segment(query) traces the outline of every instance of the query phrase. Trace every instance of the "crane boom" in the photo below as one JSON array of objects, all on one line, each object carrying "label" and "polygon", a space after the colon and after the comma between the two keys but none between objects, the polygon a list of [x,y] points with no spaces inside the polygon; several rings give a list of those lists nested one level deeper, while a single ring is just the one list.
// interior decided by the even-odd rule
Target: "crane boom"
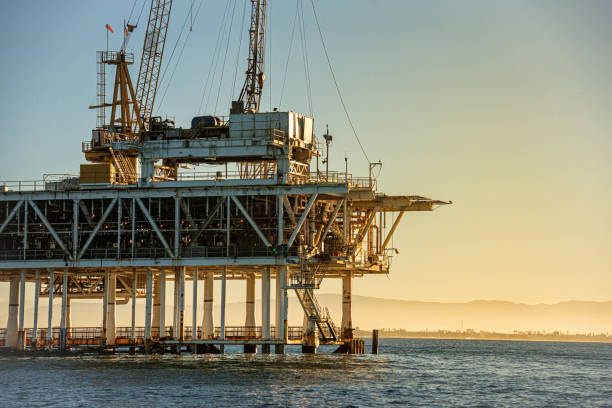
[{"label": "crane boom", "polygon": [[254,112],[258,112],[265,78],[264,69],[265,36],[266,28],[267,0],[251,0],[251,22],[249,32],[250,42],[249,49],[248,68],[246,72],[246,79],[238,100],[233,102],[232,107],[232,111],[237,113],[245,111]]},{"label": "crane boom", "polygon": [[150,119],[152,115],[161,67],[168,25],[172,4],[172,0],[152,0],[147,28],[145,36],[141,61],[136,90],[136,101],[140,109],[140,113],[143,119],[142,123],[147,128]]}]

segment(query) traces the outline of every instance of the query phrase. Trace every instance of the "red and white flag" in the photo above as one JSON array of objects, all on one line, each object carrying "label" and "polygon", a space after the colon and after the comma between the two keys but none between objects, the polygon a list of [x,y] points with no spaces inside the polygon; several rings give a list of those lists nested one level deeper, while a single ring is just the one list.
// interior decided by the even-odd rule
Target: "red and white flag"
[{"label": "red and white flag", "polygon": [[112,33],[114,33],[114,31],[110,25],[108,24],[106,24],[106,28]]}]

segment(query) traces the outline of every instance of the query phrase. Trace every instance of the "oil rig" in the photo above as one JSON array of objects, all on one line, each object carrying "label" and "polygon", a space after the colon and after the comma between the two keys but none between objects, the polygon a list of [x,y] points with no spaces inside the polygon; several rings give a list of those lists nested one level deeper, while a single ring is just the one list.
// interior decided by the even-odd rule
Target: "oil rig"
[{"label": "oil rig", "polygon": [[[249,51],[245,82],[227,117],[195,116],[189,128],[176,127],[173,121],[153,116],[172,0],[152,0],[136,84],[131,79],[129,68],[135,56],[125,50],[97,52],[97,105],[97,125],[81,148],[87,160],[76,177],[47,177],[41,181],[0,182],[0,281],[10,284],[7,327],[0,330],[0,345],[15,350],[73,350],[84,347],[107,351],[128,350],[148,353],[187,350],[197,353],[223,352],[226,345],[243,345],[245,352],[284,353],[287,344],[301,345],[303,353],[315,353],[319,345],[338,345],[338,352],[363,353],[363,342],[354,338],[351,310],[352,280],[368,274],[388,274],[393,250],[389,243],[405,212],[430,210],[452,203],[415,195],[391,196],[377,191],[377,179],[371,175],[361,178],[337,171],[319,170],[318,161],[333,139],[327,131],[324,144],[315,139],[313,118],[291,111],[260,112],[260,103],[265,80],[264,70],[267,0],[250,0]],[[245,325],[226,326],[226,284],[229,279],[246,281]],[[342,319],[337,326],[326,308],[318,302],[316,293],[324,279],[342,279]],[[75,299],[99,299],[103,312],[90,327],[71,327],[71,301]],[[304,324],[296,327],[288,325],[288,292],[294,292],[304,312]],[[33,327],[24,327],[26,281],[35,284]],[[116,327],[116,304],[132,304],[132,326]],[[220,281],[220,319],[213,319],[214,280]],[[135,327],[137,298],[145,298],[144,327]],[[193,322],[184,322],[185,296],[193,297]],[[53,301],[61,297],[61,324],[53,328]],[[106,73],[114,74],[112,101],[106,101]],[[39,298],[48,302],[48,313],[43,324],[38,315]],[[172,316],[166,316],[167,285],[173,287]],[[256,279],[261,281],[261,311],[255,311]],[[208,167],[212,171],[191,173],[180,171],[191,166]],[[193,294],[186,293],[185,281],[192,280]],[[198,280],[203,280],[203,294],[198,294]],[[273,280],[275,305],[270,305]],[[261,326],[256,326],[256,313],[260,313]],[[136,27],[126,25],[126,35]]]}]

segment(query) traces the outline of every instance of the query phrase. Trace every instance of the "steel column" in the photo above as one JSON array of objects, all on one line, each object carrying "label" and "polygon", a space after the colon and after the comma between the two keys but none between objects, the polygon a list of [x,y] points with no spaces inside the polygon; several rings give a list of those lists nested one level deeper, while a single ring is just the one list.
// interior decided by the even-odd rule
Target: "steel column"
[{"label": "steel column", "polygon": [[198,283],[198,269],[199,268],[195,267],[192,276],[192,281],[193,285],[192,290],[192,340],[197,339],[197,317]]},{"label": "steel column", "polygon": [[133,272],[133,276],[131,290],[131,332],[130,339],[131,337],[131,343],[135,344],[135,330],[136,308],[136,286],[137,273],[135,269]]},{"label": "steel column", "polygon": [[220,340],[225,340],[225,328],[226,306],[226,277],[227,267],[224,265],[222,274],[221,291],[221,306],[220,329]]},{"label": "steel column", "polygon": [[17,275],[10,278],[9,301],[8,319],[7,324],[6,345],[13,349],[17,347],[18,333],[18,317],[19,301],[20,279]]},{"label": "steel column", "polygon": [[159,316],[160,334],[160,338],[165,336],[166,320],[165,322],[166,300],[166,275],[164,270],[160,274],[160,305]]},{"label": "steel column", "polygon": [[24,328],[24,323],[25,301],[25,294],[26,274],[25,269],[22,269],[20,273],[19,299],[19,311],[18,330],[23,332]]},{"label": "steel column", "polygon": [[210,339],[214,337],[213,311],[214,277],[214,273],[210,271],[206,271],[204,277],[204,285],[203,308],[202,333],[202,339]]},{"label": "steel column", "polygon": [[38,314],[39,296],[40,282],[39,275],[39,271],[36,269],[35,276],[34,302],[33,326],[32,347],[36,347],[36,344],[38,340],[38,335],[37,331],[38,327]]},{"label": "steel column", "polygon": [[68,272],[67,268],[64,268],[62,284],[62,296],[61,317],[60,340],[60,350],[64,350],[66,346],[66,311],[68,283]]},{"label": "steel column", "polygon": [[54,271],[50,268],[48,269],[49,275],[49,282],[48,305],[48,313],[47,336],[47,345],[49,349],[52,348],[52,325],[53,305],[53,301],[54,279]]},{"label": "steel column", "polygon": [[[261,336],[263,340],[270,340],[270,271],[270,266],[267,266],[265,270],[262,274],[261,285],[261,294],[262,304],[261,314],[262,336]],[[262,353],[269,354],[270,350],[270,345],[262,345]]]},{"label": "steel column", "polygon": [[145,344],[149,343],[151,339],[151,319],[152,297],[152,272],[150,268],[147,268],[146,283],[146,296],[145,319]]}]

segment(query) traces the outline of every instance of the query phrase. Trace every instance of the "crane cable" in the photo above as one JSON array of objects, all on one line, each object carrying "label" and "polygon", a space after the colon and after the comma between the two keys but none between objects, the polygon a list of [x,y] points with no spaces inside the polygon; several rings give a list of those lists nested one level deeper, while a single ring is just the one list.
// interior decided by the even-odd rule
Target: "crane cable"
[{"label": "crane cable", "polygon": [[331,74],[340,100],[346,116],[355,137],[368,163],[371,163],[367,154],[358,136],[355,128],[352,121],[345,103],[337,81],[325,43],[324,38],[319,22],[314,3],[314,0],[311,0],[311,3],[321,41]]},{"label": "crane cable", "polygon": [[228,27],[227,23],[228,23],[231,1],[227,1],[225,10],[221,26],[219,30],[220,37],[218,39],[218,49],[216,50],[217,54],[214,58],[214,69],[212,72],[212,74],[210,86],[207,92],[206,103],[203,109],[208,112],[209,103],[212,103],[213,92],[215,84],[216,84],[215,79],[216,78],[221,59],[222,45],[224,41],[225,37],[225,28]]},{"label": "crane cable", "polygon": [[[146,4],[146,0],[143,0],[142,6],[135,25],[133,26],[138,26],[139,22],[144,10]],[[128,24],[131,20],[136,4],[138,0],[134,0],[129,16],[127,20]],[[129,34],[126,40],[125,46],[127,49],[127,45],[132,36],[130,35]]]},{"label": "crane cable", "polygon": [[225,65],[226,63],[230,40],[233,27],[234,17],[236,4],[236,0],[233,1],[232,11],[230,20],[229,29],[227,37],[226,48],[222,65],[221,72],[221,77],[219,81],[219,85],[216,99],[215,104],[213,111],[216,114],[217,109],[222,86],[225,69]]},{"label": "crane cable", "polygon": [[299,1],[300,17],[300,35],[302,46],[302,53],[304,64],[304,70],[306,87],[306,91],[309,108],[309,112],[310,116],[314,116],[312,98],[311,83],[309,61],[307,49],[307,43],[305,25],[305,21],[302,4],[302,0]]},{"label": "crane cable", "polygon": [[[226,7],[217,32],[217,37],[211,61],[206,79],[202,91],[202,95],[200,103],[197,112],[198,114],[202,112],[202,106],[203,106],[205,97],[209,96],[208,89],[211,78],[211,73],[213,73],[213,80],[215,75],[213,72],[213,67],[216,70],[217,55],[220,49],[221,39],[221,35],[227,15],[229,6],[229,2],[226,3]],[[209,97],[206,98],[206,102],[205,109],[208,105]]]},{"label": "crane cable", "polygon": [[[160,102],[158,105],[158,110],[162,106],[167,92],[173,79],[178,66],[180,63],[183,53],[192,33],[191,28],[186,36],[181,50],[175,64],[170,77],[168,81]],[[198,7],[195,16],[191,17],[192,19],[192,24],[196,21],[203,4],[206,2],[202,1]],[[169,66],[173,56],[174,50],[167,64],[161,79],[163,81],[166,72]],[[189,19],[189,12],[188,15],[183,26],[175,47],[179,40],[186,26],[186,23]]]},{"label": "crane cable", "polygon": [[282,102],[284,94],[285,87],[288,70],[289,63],[292,49],[296,25],[299,9],[299,0],[296,0],[296,11],[293,22],[293,26],[290,41],[288,53],[283,78],[279,103],[279,109],[282,105]]},{"label": "crane cable", "polygon": [[[240,30],[238,33],[239,38],[239,42],[238,49],[236,55],[236,59],[234,71],[234,75],[232,85],[232,95],[235,95],[235,89],[237,77],[237,71],[238,69],[241,50],[242,45],[243,35],[240,35]],[[248,4],[246,2],[243,6],[242,14],[241,23],[240,27],[244,27],[246,10]]]}]

